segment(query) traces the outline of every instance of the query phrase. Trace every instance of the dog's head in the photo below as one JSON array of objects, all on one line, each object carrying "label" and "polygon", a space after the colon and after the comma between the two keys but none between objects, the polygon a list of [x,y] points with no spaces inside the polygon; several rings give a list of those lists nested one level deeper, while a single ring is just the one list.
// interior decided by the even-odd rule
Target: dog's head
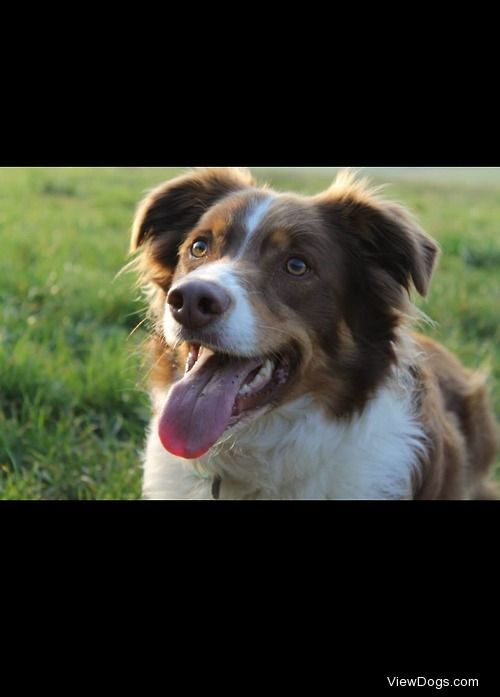
[{"label": "dog's head", "polygon": [[422,296],[427,292],[438,248],[401,206],[382,200],[349,173],[341,173],[328,190],[312,198],[280,193],[257,186],[246,170],[214,168],[186,174],[157,188],[139,205],[132,232],[131,251],[141,250],[139,262],[144,282],[153,288],[152,303],[158,333],[184,365],[184,375],[172,386],[160,420],[160,437],[167,450],[190,459],[204,454],[226,430],[306,391],[321,396],[337,417],[361,408],[372,391],[386,375],[395,359],[395,332],[408,310],[408,292],[412,283]]}]

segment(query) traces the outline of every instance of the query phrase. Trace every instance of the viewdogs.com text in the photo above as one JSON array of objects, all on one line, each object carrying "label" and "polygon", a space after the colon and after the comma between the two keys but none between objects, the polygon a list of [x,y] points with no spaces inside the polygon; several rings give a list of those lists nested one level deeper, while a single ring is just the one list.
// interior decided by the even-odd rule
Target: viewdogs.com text
[{"label": "viewdogs.com text", "polygon": [[441,689],[445,687],[478,687],[479,683],[478,678],[429,678],[421,676],[409,678],[402,678],[395,676],[391,677],[386,677],[390,687],[433,687],[437,689]]}]

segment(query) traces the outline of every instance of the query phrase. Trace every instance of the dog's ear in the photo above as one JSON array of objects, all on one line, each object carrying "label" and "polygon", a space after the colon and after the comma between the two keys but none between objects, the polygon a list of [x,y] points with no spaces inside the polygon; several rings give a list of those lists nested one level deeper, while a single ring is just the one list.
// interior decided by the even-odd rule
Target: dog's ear
[{"label": "dog's ear", "polygon": [[194,227],[205,211],[217,201],[232,192],[255,184],[251,175],[247,170],[236,168],[207,168],[194,171],[171,180],[154,189],[138,206],[133,225],[129,252],[134,253],[147,239],[162,238],[162,252],[165,263],[175,266],[178,248],[185,234]]},{"label": "dog's ear", "polygon": [[368,273],[374,269],[382,270],[391,278],[408,291],[412,280],[417,291],[424,297],[427,293],[439,250],[437,244],[423,231],[408,211],[398,204],[385,201],[376,195],[376,191],[369,189],[366,182],[357,180],[351,172],[341,172],[331,187],[316,198],[323,213],[345,241],[345,245],[352,263],[359,264]]}]

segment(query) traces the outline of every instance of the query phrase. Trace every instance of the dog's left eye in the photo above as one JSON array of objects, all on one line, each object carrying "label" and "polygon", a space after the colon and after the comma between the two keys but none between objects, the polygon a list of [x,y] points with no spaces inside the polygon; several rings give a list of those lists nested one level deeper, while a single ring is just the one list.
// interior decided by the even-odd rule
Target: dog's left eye
[{"label": "dog's left eye", "polygon": [[308,268],[306,262],[299,258],[292,258],[288,260],[286,266],[287,272],[295,276],[302,276],[307,272]]},{"label": "dog's left eye", "polygon": [[192,255],[197,258],[200,258],[206,255],[208,250],[208,243],[204,240],[200,239],[195,241],[191,247],[190,251]]}]

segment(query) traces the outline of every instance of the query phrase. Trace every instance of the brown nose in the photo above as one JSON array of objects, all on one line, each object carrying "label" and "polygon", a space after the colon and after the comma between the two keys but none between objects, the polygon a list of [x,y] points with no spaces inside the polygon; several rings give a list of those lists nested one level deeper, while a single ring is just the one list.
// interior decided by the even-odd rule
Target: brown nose
[{"label": "brown nose", "polygon": [[207,325],[216,319],[226,311],[230,304],[230,297],[224,289],[214,283],[193,280],[177,286],[169,291],[167,299],[173,317],[182,325],[190,329],[198,329]]}]

